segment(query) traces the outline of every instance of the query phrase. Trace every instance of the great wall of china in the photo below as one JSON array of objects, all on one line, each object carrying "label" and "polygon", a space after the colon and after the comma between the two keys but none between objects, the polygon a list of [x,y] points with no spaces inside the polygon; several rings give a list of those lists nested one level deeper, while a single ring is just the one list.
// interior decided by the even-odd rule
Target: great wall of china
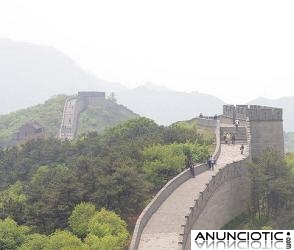
[{"label": "great wall of china", "polygon": [[79,92],[77,96],[75,96],[67,98],[64,107],[62,120],[59,132],[59,139],[63,140],[68,139],[66,140],[71,140],[75,137],[78,125],[78,121],[80,113],[84,111],[89,104],[97,104],[103,102],[105,99],[105,93],[103,92]]},{"label": "great wall of china", "polygon": [[[216,136],[216,148],[213,156],[218,160],[214,171],[208,171],[206,164],[200,164],[194,167],[196,176],[192,178],[189,170],[185,170],[166,184],[143,211],[137,221],[129,250],[173,250],[190,250],[190,230],[195,229],[220,229],[227,223],[247,209],[250,196],[250,189],[249,180],[246,175],[246,163],[258,157],[265,148],[269,147],[284,152],[282,109],[265,107],[253,105],[249,106],[245,105],[224,105],[222,114],[218,120],[197,119],[201,126],[214,127]],[[236,144],[224,144],[221,139],[224,132],[234,132],[236,136]],[[241,122],[238,130],[234,127],[233,122],[237,119]],[[241,144],[245,144],[245,153],[241,155],[239,149]]]}]

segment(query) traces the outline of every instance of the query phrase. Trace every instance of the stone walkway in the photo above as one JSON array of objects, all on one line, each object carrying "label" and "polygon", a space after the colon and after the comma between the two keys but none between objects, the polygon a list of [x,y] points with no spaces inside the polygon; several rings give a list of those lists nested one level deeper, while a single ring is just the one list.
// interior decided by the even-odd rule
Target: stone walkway
[{"label": "stone walkway", "polygon": [[[248,146],[245,144],[245,150],[244,155],[240,155],[240,144],[232,145],[227,145],[221,144],[221,153],[214,171],[207,171],[190,179],[177,188],[164,202],[153,215],[145,227],[140,240],[139,250],[171,250],[175,249],[178,250],[178,240],[180,229],[180,225],[184,224],[185,215],[189,214],[189,207],[194,205],[194,199],[197,199],[200,191],[205,189],[205,186],[216,172],[227,164],[234,161],[238,161],[248,156]],[[191,195],[195,192],[195,196]]]},{"label": "stone walkway", "polygon": [[75,111],[76,107],[77,99],[69,99],[68,101],[67,99],[64,107],[63,116],[61,127],[60,130],[59,138],[63,140],[67,139],[72,140],[74,137],[75,132],[74,129],[75,115]]}]

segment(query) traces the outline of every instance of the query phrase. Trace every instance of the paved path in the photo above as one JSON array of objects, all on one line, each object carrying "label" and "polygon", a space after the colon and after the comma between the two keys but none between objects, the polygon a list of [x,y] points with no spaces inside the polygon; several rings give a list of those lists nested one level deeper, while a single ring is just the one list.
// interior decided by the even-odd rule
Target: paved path
[{"label": "paved path", "polygon": [[65,103],[64,109],[62,122],[60,130],[59,138],[64,140],[67,139],[72,140],[74,137],[75,131],[74,131],[75,111],[77,99],[67,99]]},{"label": "paved path", "polygon": [[[240,144],[232,145],[227,145],[221,144],[221,153],[214,171],[207,171],[190,179],[177,188],[164,202],[153,215],[145,227],[140,239],[139,250],[169,250],[178,249],[178,240],[180,229],[180,225],[184,224],[185,217],[189,212],[189,207],[193,206],[194,199],[198,199],[199,191],[204,190],[206,185],[212,177],[219,169],[224,167],[225,165],[234,161],[238,161],[248,156],[247,145],[245,145],[245,150],[244,155],[240,155]],[[195,192],[195,196],[191,195]]]}]

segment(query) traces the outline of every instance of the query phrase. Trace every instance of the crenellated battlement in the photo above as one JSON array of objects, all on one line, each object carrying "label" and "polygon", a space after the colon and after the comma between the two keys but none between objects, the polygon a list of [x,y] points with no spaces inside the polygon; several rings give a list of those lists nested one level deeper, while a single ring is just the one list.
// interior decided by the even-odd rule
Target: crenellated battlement
[{"label": "crenellated battlement", "polygon": [[282,121],[283,119],[283,110],[280,108],[276,108],[257,105],[224,105],[223,108],[223,115],[234,120],[237,119],[244,120],[248,119],[250,121]]}]

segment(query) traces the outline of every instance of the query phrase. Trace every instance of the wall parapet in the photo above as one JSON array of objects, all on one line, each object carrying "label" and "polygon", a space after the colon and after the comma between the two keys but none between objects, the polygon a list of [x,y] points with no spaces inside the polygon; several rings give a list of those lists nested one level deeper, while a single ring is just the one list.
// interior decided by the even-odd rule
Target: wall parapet
[{"label": "wall parapet", "polygon": [[200,118],[201,117],[197,118],[196,119],[197,126],[209,128],[216,128],[217,126],[217,122],[218,120],[213,117],[204,117]]},{"label": "wall parapet", "polygon": [[[137,250],[139,245],[140,239],[143,231],[150,218],[161,205],[173,191],[186,181],[191,178],[191,174],[189,169],[186,169],[171,180],[161,189],[147,206],[142,212],[137,221],[135,227],[130,245],[129,250]],[[216,139],[216,147],[213,155],[216,160],[220,154],[220,123],[217,119],[215,123],[216,127],[215,131]],[[196,176],[202,173],[207,170],[207,166],[205,163],[194,166],[195,172],[194,170]]]},{"label": "wall parapet", "polygon": [[244,167],[245,163],[250,161],[249,156],[241,161],[231,163],[227,165],[222,169],[219,170],[216,175],[212,176],[212,178],[210,182],[206,184],[206,188],[200,192],[199,198],[195,200],[194,206],[190,207],[190,212],[185,218],[185,224],[181,225],[182,231],[179,236],[179,240],[178,242],[179,246],[179,250],[183,250],[186,249],[186,244],[191,244],[187,240],[194,224],[197,220],[207,204],[210,198],[213,196],[214,192],[226,182],[235,178],[237,178],[245,174],[246,170]]},{"label": "wall parapet", "polygon": [[283,111],[281,108],[268,107],[264,106],[256,105],[224,105],[223,108],[223,116],[226,117],[230,118],[234,120],[236,119],[243,120],[249,119],[251,121],[282,121]]}]

